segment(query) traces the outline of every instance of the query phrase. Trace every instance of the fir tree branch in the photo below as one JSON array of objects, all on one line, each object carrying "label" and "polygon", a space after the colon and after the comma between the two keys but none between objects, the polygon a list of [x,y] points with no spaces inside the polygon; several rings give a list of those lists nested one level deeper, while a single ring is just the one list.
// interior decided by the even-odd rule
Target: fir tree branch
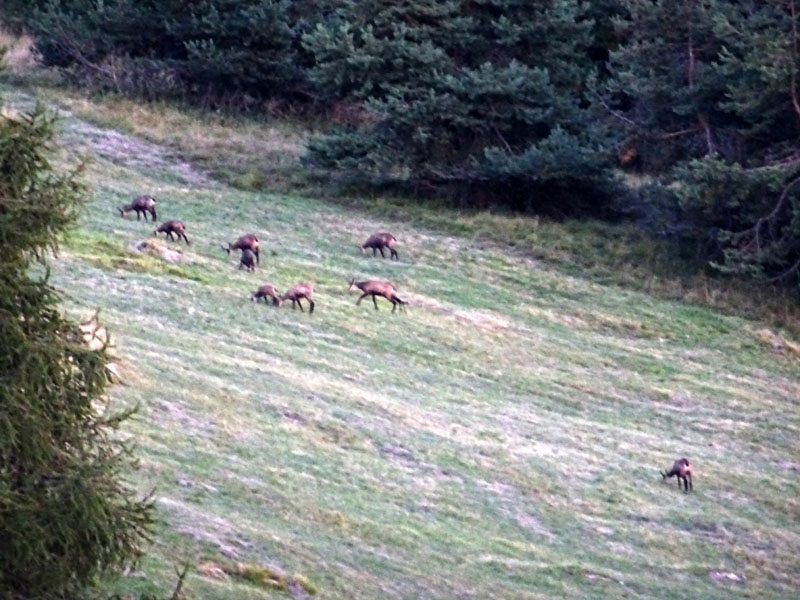
[{"label": "fir tree branch", "polygon": [[799,118],[800,116],[800,101],[798,100],[797,83],[798,55],[798,42],[797,19],[795,1],[790,0],[790,11],[792,23],[792,45],[790,70],[791,74],[790,91],[793,107]]},{"label": "fir tree branch", "polygon": [[776,204],[768,215],[760,218],[753,227],[743,231],[738,234],[742,237],[748,234],[753,234],[753,239],[742,248],[746,251],[750,250],[754,244],[757,250],[761,251],[761,242],[760,233],[762,225],[769,225],[778,215],[783,208],[789,196],[789,193],[793,187],[800,183],[800,175],[791,180],[784,188]]},{"label": "fir tree branch", "polygon": [[670,139],[676,137],[696,132],[700,128],[696,127],[693,127],[681,130],[660,135],[657,139],[662,140]]},{"label": "fir tree branch", "polygon": [[513,151],[510,145],[496,126],[493,126],[493,128],[498,137],[505,147],[509,154],[513,154]]},{"label": "fir tree branch", "polygon": [[616,111],[611,108],[599,92],[594,92],[600,102],[609,114],[614,117],[625,122],[634,127],[638,129],[645,129],[642,125]]},{"label": "fir tree branch", "polygon": [[783,279],[794,273],[797,273],[800,268],[800,258],[786,271],[779,275],[765,280],[766,283],[774,283]]},{"label": "fir tree branch", "polygon": [[707,148],[707,154],[712,155],[716,153],[716,151],[713,140],[713,135],[710,126],[706,117],[701,113],[697,113],[697,117],[701,127],[704,132]]}]

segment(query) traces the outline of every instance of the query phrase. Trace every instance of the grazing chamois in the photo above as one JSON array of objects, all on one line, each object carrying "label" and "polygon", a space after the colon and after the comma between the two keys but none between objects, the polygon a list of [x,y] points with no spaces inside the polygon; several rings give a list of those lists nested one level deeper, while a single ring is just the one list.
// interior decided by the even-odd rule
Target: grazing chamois
[{"label": "grazing chamois", "polygon": [[291,288],[279,298],[278,306],[284,301],[291,300],[293,310],[296,302],[302,312],[304,310],[300,301],[302,299],[306,299],[309,304],[309,314],[313,313],[315,305],[311,297],[313,293],[313,286],[308,283],[299,283]]},{"label": "grazing chamois", "polygon": [[147,220],[147,212],[151,214],[153,223],[157,220],[156,210],[155,206],[157,201],[152,196],[146,195],[141,195],[134,198],[132,202],[119,208],[122,217],[125,217],[130,211],[135,211],[137,215],[137,220],[140,220],[141,214],[144,214],[145,220]]},{"label": "grazing chamois", "polygon": [[241,236],[232,244],[229,243],[227,248],[223,246],[223,248],[229,255],[232,250],[250,250],[255,255],[256,263],[260,265],[259,248],[259,239],[253,234],[246,234]]},{"label": "grazing chamois", "polygon": [[356,303],[358,305],[367,296],[371,295],[376,311],[378,307],[376,300],[376,296],[382,296],[392,303],[393,307],[392,312],[395,312],[398,305],[403,309],[403,305],[407,304],[407,302],[398,297],[395,289],[391,284],[374,280],[370,280],[357,282],[353,279],[350,280],[348,291],[352,291],[354,288],[358,288],[363,292]]},{"label": "grazing chamois", "polygon": [[254,272],[256,264],[255,254],[251,250],[247,249],[243,249],[240,259],[239,266],[239,271],[245,266],[249,271]]},{"label": "grazing chamois", "polygon": [[280,302],[279,298],[279,294],[275,287],[271,285],[264,285],[251,295],[251,300],[258,302],[259,299],[263,298],[266,304],[267,298],[271,298],[274,306],[279,306]]},{"label": "grazing chamois", "polygon": [[391,233],[385,232],[381,232],[371,235],[364,244],[360,246],[361,252],[364,253],[367,248],[372,248],[373,252],[373,256],[375,256],[377,251],[379,250],[383,258],[385,258],[384,248],[389,249],[391,258],[399,260],[398,254],[394,247],[396,239]]},{"label": "grazing chamois", "polygon": [[688,458],[682,458],[675,461],[671,470],[667,472],[660,471],[663,481],[673,476],[677,476],[679,490],[681,486],[681,481],[684,481],[684,489],[686,493],[691,489],[693,489],[692,481],[691,468]]},{"label": "grazing chamois", "polygon": [[186,244],[191,245],[185,233],[185,226],[180,220],[170,220],[165,222],[155,230],[153,235],[157,235],[159,233],[165,233],[167,238],[174,242],[175,240],[174,236],[177,236],[177,241],[180,241],[181,237],[185,240]]}]

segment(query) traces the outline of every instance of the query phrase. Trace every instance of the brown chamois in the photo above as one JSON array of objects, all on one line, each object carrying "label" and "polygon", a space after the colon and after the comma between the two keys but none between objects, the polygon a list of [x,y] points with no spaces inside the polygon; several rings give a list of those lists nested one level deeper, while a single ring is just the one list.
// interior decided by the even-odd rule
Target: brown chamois
[{"label": "brown chamois", "polygon": [[272,299],[273,306],[279,306],[280,302],[279,298],[279,294],[275,287],[271,285],[263,285],[258,288],[258,290],[251,295],[251,300],[258,302],[259,299],[263,298],[266,304],[268,298]]},{"label": "brown chamois", "polygon": [[157,235],[159,233],[165,233],[167,238],[174,242],[175,240],[174,236],[177,236],[177,241],[180,241],[181,237],[185,240],[186,244],[191,245],[185,233],[185,226],[180,220],[170,220],[165,222],[155,230],[153,235]]},{"label": "brown chamois", "polygon": [[380,232],[372,235],[368,238],[364,244],[360,246],[361,252],[364,253],[367,248],[372,248],[373,252],[373,256],[375,256],[377,251],[379,250],[383,258],[385,258],[384,248],[390,250],[390,257],[396,260],[400,260],[398,254],[394,247],[396,239],[391,233],[385,232]]},{"label": "brown chamois", "polygon": [[352,291],[355,288],[359,288],[363,293],[356,302],[357,306],[367,296],[371,295],[376,311],[378,307],[376,300],[376,296],[382,296],[392,303],[393,307],[391,312],[395,312],[398,305],[403,309],[403,305],[407,304],[407,302],[398,297],[395,289],[391,284],[374,280],[370,280],[357,282],[353,279],[350,280],[348,291]]},{"label": "brown chamois", "polygon": [[255,255],[252,251],[248,249],[244,249],[241,255],[239,265],[239,271],[245,266],[249,271],[254,272],[255,270],[256,262]]},{"label": "brown chamois", "polygon": [[151,214],[153,223],[157,220],[156,210],[155,206],[157,201],[152,196],[146,195],[142,195],[135,197],[131,203],[119,208],[122,217],[125,217],[130,211],[135,211],[137,215],[137,220],[140,220],[141,214],[144,214],[145,220],[147,220],[147,212]]},{"label": "brown chamois", "polygon": [[681,481],[684,481],[684,489],[686,493],[691,489],[693,489],[692,482],[691,467],[688,458],[682,458],[675,461],[671,470],[667,472],[660,471],[663,481],[673,476],[677,476],[679,490],[681,487]]},{"label": "brown chamois", "polygon": [[259,239],[253,234],[246,234],[241,236],[232,244],[229,243],[227,248],[223,246],[223,248],[229,255],[232,250],[250,250],[255,255],[256,263],[260,265],[259,248]]},{"label": "brown chamois", "polygon": [[311,297],[313,293],[313,286],[308,283],[299,283],[291,288],[279,298],[278,306],[284,301],[291,300],[293,310],[295,307],[295,303],[299,306],[301,311],[304,311],[300,299],[306,299],[309,304],[309,314],[313,313],[315,305]]}]

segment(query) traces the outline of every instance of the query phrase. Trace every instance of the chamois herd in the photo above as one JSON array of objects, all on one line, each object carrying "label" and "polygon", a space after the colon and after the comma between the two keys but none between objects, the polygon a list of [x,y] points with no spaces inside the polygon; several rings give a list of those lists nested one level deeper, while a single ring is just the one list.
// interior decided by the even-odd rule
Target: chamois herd
[{"label": "chamois herd", "polygon": [[[254,302],[263,299],[265,303],[269,300],[276,308],[286,301],[291,301],[293,310],[297,305],[304,312],[301,300],[306,300],[309,314],[314,312],[315,304],[312,298],[314,289],[311,284],[303,282],[294,285],[281,295],[274,285],[267,284],[260,286],[250,297]],[[407,302],[398,297],[396,289],[390,283],[374,280],[357,281],[350,279],[348,291],[358,290],[362,292],[355,305],[359,305],[364,298],[371,296],[375,309],[378,310],[377,296],[384,298],[392,304],[392,313],[400,306],[402,311]],[[234,242],[221,247],[228,254],[235,250],[241,250],[239,269],[245,268],[252,273],[260,263],[259,240],[255,234],[243,234]],[[374,257],[378,252],[385,258],[385,250],[389,250],[391,259],[400,260],[395,246],[397,239],[389,232],[379,232],[372,235],[359,247],[363,255],[370,248]],[[136,212],[138,221],[143,214],[146,222],[149,213],[153,222],[157,220],[156,199],[148,195],[141,195],[134,198],[132,202],[119,208],[120,215],[124,217],[131,212]],[[663,480],[676,476],[679,490],[683,482],[683,490],[687,493],[693,489],[690,461],[686,457],[676,460],[669,472],[660,471]],[[181,238],[189,245],[184,224],[178,220],[168,220],[154,230],[153,236],[163,232],[168,240],[181,242]]]}]

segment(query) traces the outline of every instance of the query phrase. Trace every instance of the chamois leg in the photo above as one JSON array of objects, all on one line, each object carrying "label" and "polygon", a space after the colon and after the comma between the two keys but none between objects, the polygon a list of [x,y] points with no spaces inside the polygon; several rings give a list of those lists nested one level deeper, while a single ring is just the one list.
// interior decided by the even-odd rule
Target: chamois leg
[{"label": "chamois leg", "polygon": [[385,255],[384,250],[382,246],[379,247],[379,248],[382,258],[385,258]]},{"label": "chamois leg", "polygon": [[688,473],[687,476],[688,480],[688,484],[689,488],[687,489],[693,490],[692,478],[691,473]]},{"label": "chamois leg", "polygon": [[305,312],[302,305],[301,298],[298,298],[297,300],[297,304],[301,312]]},{"label": "chamois leg", "polygon": [[373,303],[376,310],[378,310],[378,307],[376,299],[376,296],[373,292],[372,297]]},{"label": "chamois leg", "polygon": [[399,260],[399,256],[396,250],[392,248],[391,251],[391,258],[395,260]]},{"label": "chamois leg", "polygon": [[173,233],[170,231],[167,232],[167,237],[168,237],[170,241],[175,241],[175,239]]},{"label": "chamois leg", "polygon": [[181,234],[187,245],[190,245],[190,243],[187,236],[186,237],[185,233],[181,233]]},{"label": "chamois leg", "polygon": [[309,304],[309,314],[312,314],[314,311],[315,303],[309,298],[307,298],[307,300]]},{"label": "chamois leg", "polygon": [[359,298],[356,303],[358,306],[363,299],[364,298],[369,295],[368,293],[364,293]]},{"label": "chamois leg", "polygon": [[[260,265],[260,260],[259,249],[257,246],[256,249],[255,248],[254,253],[256,257],[256,263]],[[187,239],[187,243],[188,245],[188,241]]]},{"label": "chamois leg", "polygon": [[371,248],[373,249],[373,257],[375,257],[376,256],[377,248],[375,247]]},{"label": "chamois leg", "polygon": [[397,307],[396,301],[393,298],[391,301],[393,306],[392,311],[392,313],[394,313]]},{"label": "chamois leg", "polygon": [[[140,210],[136,209],[137,219],[137,221],[139,221],[141,216],[141,214]],[[145,219],[146,221],[146,218]]]}]

